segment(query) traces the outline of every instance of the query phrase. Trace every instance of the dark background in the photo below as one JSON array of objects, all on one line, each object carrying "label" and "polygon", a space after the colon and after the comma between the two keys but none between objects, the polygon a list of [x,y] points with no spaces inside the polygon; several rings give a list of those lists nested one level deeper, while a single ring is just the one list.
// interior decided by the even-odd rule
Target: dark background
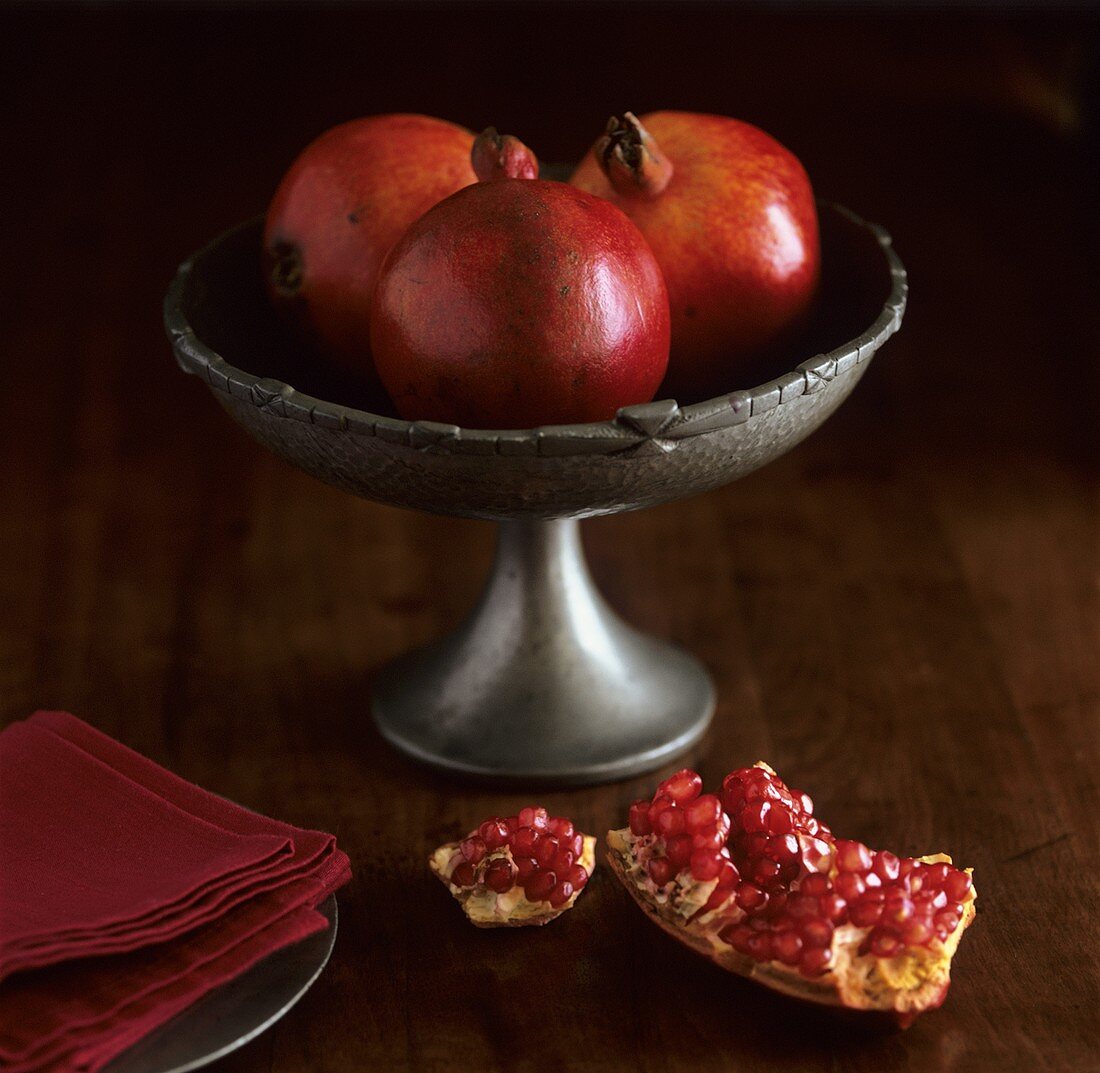
[{"label": "dark background", "polygon": [[[0,196],[4,205],[0,345],[0,723],[42,707],[66,707],[189,778],[263,812],[336,831],[355,868],[332,966],[296,1011],[220,1069],[648,1069],[1083,1070],[1097,1067],[1096,743],[1098,730],[1096,197],[1097,17],[1094,9],[588,4],[346,6],[0,6]],[[903,1035],[884,1034],[807,1011],[718,972],[658,935],[599,872],[577,911],[540,933],[488,936],[467,928],[422,865],[428,850],[484,816],[525,802],[426,774],[384,748],[368,724],[365,691],[378,664],[452,626],[475,597],[491,557],[492,527],[358,503],[279,464],[229,423],[199,384],[178,375],[162,333],[159,302],[178,261],[217,232],[262,210],[293,155],[327,126],[363,114],[405,109],[514,132],[551,162],[577,159],[612,112],[660,107],[722,112],[762,125],[801,157],[819,192],[890,228],[913,285],[905,321],[845,408],[805,445],[736,485],[680,504],[585,524],[592,569],[610,601],[637,625],[691,647],[717,675],[720,701],[714,728],[692,758],[708,780],[761,756],[812,793],[833,829],[911,854],[944,849],[976,869],[980,916],[963,943],[948,1004]],[[627,803],[653,786],[650,777],[546,800],[597,833],[621,822]]]}]

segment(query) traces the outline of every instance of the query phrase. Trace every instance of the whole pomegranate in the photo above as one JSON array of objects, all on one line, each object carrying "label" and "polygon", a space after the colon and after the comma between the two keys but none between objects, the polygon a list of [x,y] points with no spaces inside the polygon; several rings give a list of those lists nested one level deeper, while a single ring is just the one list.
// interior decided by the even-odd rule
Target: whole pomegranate
[{"label": "whole pomegranate", "polygon": [[704,794],[701,777],[687,769],[662,782],[651,800],[640,800],[630,807],[628,828],[609,832],[610,865],[637,901],[664,929],[722,966],[787,994],[825,1004],[890,1013],[904,1028],[919,1014],[942,1004],[950,982],[950,963],[964,931],[974,918],[975,891],[970,871],[956,868],[945,854],[905,859],[887,850],[873,850],[858,841],[839,839],[815,815],[809,795],[787,787],[771,768],[761,762],[726,775],[720,793]]},{"label": "whole pomegranate", "polygon": [[551,817],[545,808],[529,805],[510,818],[490,817],[461,841],[446,843],[435,850],[428,862],[432,870],[459,901],[469,921],[480,927],[543,925],[573,906],[595,868],[595,837],[579,832],[567,817]]},{"label": "whole pomegranate", "polygon": [[418,219],[393,248],[382,267],[373,300],[371,340],[377,370],[398,411],[409,420],[427,419],[479,428],[509,428],[610,419],[621,406],[650,401],[664,374],[670,349],[668,293],[655,259],[640,231],[613,205],[567,184],[515,177],[507,154],[486,154],[479,171],[492,179],[459,191]]},{"label": "whole pomegranate", "polygon": [[750,124],[722,116],[662,110],[638,119],[630,113],[609,122],[607,131],[580,164],[570,180],[577,187],[609,199],[631,217],[648,240],[663,271],[669,291],[672,320],[672,352],[664,391],[684,401],[708,397],[746,385],[739,378],[758,374],[760,352],[786,340],[800,326],[811,308],[819,278],[819,239],[815,202],[809,179],[797,158],[770,136]]},{"label": "whole pomegranate", "polygon": [[437,202],[477,180],[471,162],[472,132],[443,120],[416,114],[385,114],[349,121],[324,132],[299,155],[281,181],[266,215],[263,240],[266,283],[274,304],[304,340],[337,365],[368,380],[374,379],[369,350],[369,304],[383,257],[411,223]]}]

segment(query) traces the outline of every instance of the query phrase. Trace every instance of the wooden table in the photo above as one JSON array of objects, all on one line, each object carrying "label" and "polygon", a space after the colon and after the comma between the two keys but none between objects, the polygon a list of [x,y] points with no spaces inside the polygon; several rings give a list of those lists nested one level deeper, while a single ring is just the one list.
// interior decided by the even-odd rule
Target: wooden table
[{"label": "wooden table", "polygon": [[[1097,113],[1073,75],[1096,58],[1094,17],[738,12],[712,8],[455,8],[177,10],[6,9],[0,18],[6,216],[0,468],[0,719],[10,722],[41,706],[67,708],[188,778],[265,813],[335,831],[354,862],[334,958],[324,977],[283,1023],[219,1065],[222,1070],[967,1070],[1097,1070],[1097,510],[1095,274],[1086,256],[1087,144]],[[587,550],[603,592],[631,622],[694,650],[716,675],[720,701],[712,731],[691,759],[708,781],[760,757],[812,794],[835,830],[908,854],[943,850],[976,869],[980,915],[962,945],[948,1004],[903,1034],[876,1032],[787,1002],[699,961],[651,927],[604,870],[574,912],[542,931],[482,932],[469,927],[424,864],[428,851],[489,813],[514,811],[530,795],[494,793],[417,768],[382,744],[368,718],[370,677],[383,661],[452,627],[478,592],[492,552],[490,525],[410,514],[350,498],[280,464],[227,420],[200,384],[178,375],[161,332],[158,304],[177,261],[220,229],[262,209],[284,166],[310,137],[344,117],[403,108],[516,131],[551,160],[576,158],[610,110],[670,103],[750,117],[799,152],[820,191],[889,226],[912,277],[907,320],[845,408],[806,444],[740,483],[684,503],[585,524]],[[618,824],[657,776],[542,799],[596,833]]]}]

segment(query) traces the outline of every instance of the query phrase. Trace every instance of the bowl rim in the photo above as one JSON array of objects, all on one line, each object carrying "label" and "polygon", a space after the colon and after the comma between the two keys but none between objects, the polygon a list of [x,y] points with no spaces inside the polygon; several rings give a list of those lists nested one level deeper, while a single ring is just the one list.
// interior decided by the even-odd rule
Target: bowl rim
[{"label": "bowl rim", "polygon": [[228,239],[256,225],[257,217],[223,232],[180,265],[164,299],[164,324],[181,370],[200,377],[214,391],[248,403],[273,416],[306,423],[356,437],[371,437],[417,449],[459,454],[533,455],[550,457],[618,453],[650,440],[668,450],[678,441],[724,430],[747,422],[807,394],[815,393],[867,361],[900,327],[908,296],[907,274],[887,231],[835,202],[819,201],[819,208],[836,214],[875,237],[891,276],[891,291],[870,326],[851,340],[800,363],[792,371],[752,388],[734,391],[683,406],[671,398],[621,408],[613,419],[601,422],[541,426],[522,429],[474,429],[425,420],[411,421],[382,415],[311,396],[279,380],[250,373],[233,365],[199,338],[184,311],[184,299],[197,265]]}]

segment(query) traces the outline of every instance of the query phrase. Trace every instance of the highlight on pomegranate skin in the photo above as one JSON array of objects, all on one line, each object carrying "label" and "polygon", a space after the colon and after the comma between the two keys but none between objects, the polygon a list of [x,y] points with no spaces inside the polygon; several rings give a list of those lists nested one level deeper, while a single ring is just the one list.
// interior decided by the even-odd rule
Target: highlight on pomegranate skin
[{"label": "highlight on pomegranate skin", "polygon": [[975,893],[971,871],[956,868],[945,854],[910,859],[837,837],[815,815],[809,795],[787,787],[771,768],[762,762],[727,774],[719,794],[704,793],[700,776],[684,769],[662,782],[651,800],[639,800],[630,807],[628,827],[608,832],[610,866],[644,910],[664,929],[723,967],[787,994],[823,1004],[890,1013],[903,1027],[944,1000],[950,981],[950,964],[964,930],[974,918]]},{"label": "highlight on pomegranate skin", "polygon": [[569,818],[551,817],[545,808],[528,805],[513,817],[489,817],[461,841],[446,843],[435,850],[429,860],[429,867],[459,901],[468,919],[478,927],[544,925],[572,907],[595,869],[595,837],[576,830]]}]

